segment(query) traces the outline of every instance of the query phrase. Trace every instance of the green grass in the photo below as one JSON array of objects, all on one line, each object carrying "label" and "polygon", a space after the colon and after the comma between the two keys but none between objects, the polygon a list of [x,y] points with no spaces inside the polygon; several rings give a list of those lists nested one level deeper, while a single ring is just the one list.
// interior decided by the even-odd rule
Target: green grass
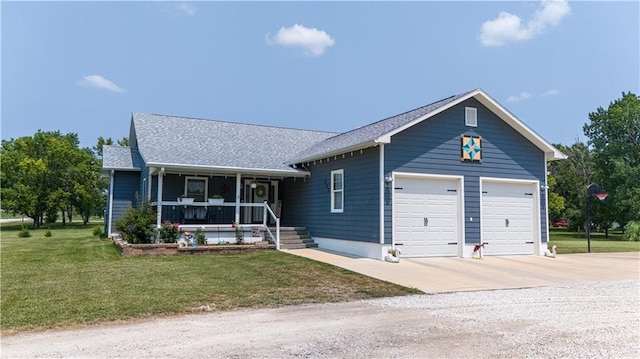
[{"label": "green grass", "polygon": [[206,255],[121,258],[112,242],[92,236],[91,232],[96,223],[51,226],[52,237],[44,237],[46,229],[31,230],[32,238],[17,238],[20,224],[6,224],[1,227],[0,329],[5,333],[71,326],[93,323],[196,312],[200,306],[207,306],[216,311],[284,306],[305,303],[333,302],[419,293],[419,291],[381,281],[336,267],[277,251],[267,251],[237,255]]},{"label": "green grass", "polygon": [[[557,253],[561,254],[580,253],[587,253],[588,245],[585,232],[571,232],[563,228],[551,228],[550,233],[549,249],[552,245],[557,245]],[[640,251],[640,242],[622,241],[622,233],[610,231],[608,240],[604,233],[594,232],[590,233],[591,253],[618,252],[629,252]]]}]

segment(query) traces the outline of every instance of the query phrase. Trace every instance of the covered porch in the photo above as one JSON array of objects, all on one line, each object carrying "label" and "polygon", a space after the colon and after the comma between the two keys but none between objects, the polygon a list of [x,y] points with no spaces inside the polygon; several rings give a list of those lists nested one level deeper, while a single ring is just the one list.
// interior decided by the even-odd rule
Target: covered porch
[{"label": "covered porch", "polygon": [[281,187],[287,177],[303,177],[307,173],[300,172],[287,174],[254,170],[230,173],[204,169],[183,168],[167,166],[163,167],[150,167],[148,173],[142,176],[143,197],[151,204],[157,215],[156,223],[158,227],[164,222],[178,223],[183,230],[193,231],[200,228],[207,234],[207,238],[232,238],[236,227],[241,228],[248,242],[256,241],[258,237],[273,243],[279,248],[280,238],[280,220],[282,204],[281,196]]}]

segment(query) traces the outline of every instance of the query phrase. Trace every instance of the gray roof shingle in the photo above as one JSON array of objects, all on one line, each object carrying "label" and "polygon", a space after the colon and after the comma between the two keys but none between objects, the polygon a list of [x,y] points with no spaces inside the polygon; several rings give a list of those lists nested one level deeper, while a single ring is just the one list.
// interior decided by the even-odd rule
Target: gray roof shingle
[{"label": "gray roof shingle", "polygon": [[311,145],[337,134],[336,133],[275,127],[162,115],[134,113],[132,117],[138,148],[148,165],[174,165],[209,168],[250,169],[285,172],[298,172],[284,163],[291,154],[297,153]]},{"label": "gray roof shingle", "polygon": [[358,128],[333,137],[309,147],[295,155],[286,162],[290,164],[295,164],[341,153],[348,149],[352,149],[365,147],[377,139],[415,120],[467,95],[475,90],[446,98],[428,105]]},{"label": "gray roof shingle", "polygon": [[136,148],[105,145],[103,148],[103,169],[109,170],[113,169],[126,170],[140,170],[144,164]]}]

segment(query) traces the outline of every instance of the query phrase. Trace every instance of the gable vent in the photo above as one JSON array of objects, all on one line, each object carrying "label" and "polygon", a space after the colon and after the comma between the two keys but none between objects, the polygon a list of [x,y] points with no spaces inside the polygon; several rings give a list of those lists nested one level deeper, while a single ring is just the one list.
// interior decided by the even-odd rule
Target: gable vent
[{"label": "gable vent", "polygon": [[465,107],[465,124],[466,126],[477,127],[477,109],[473,107]]}]

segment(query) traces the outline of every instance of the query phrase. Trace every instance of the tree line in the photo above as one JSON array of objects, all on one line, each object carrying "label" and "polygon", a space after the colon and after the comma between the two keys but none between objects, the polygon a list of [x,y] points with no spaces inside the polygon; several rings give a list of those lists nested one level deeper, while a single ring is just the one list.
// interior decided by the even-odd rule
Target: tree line
[{"label": "tree line", "polygon": [[[589,121],[582,127],[588,142],[577,141],[571,145],[554,144],[557,148],[568,156],[567,160],[552,161],[548,165],[549,207],[550,221],[567,220],[571,229],[580,229],[585,225],[586,201],[591,201],[591,220],[595,227],[606,231],[616,224],[623,228],[627,223],[640,221],[640,97],[629,92],[614,101],[605,109],[601,107],[588,114]],[[102,216],[106,205],[107,179],[100,176],[103,145],[114,145],[113,139],[99,137],[96,146],[92,148],[80,148],[77,133],[62,134],[58,131],[50,132],[39,131],[32,136],[2,141],[0,152],[1,170],[1,208],[7,212],[32,218],[35,228],[47,222],[55,222],[61,217],[63,222],[71,221],[74,213],[80,215],[85,224],[91,216]],[[587,197],[586,188],[592,183],[598,183],[608,195],[604,203]],[[128,145],[128,139],[124,138],[115,143],[122,146]]]},{"label": "tree line", "polygon": [[[583,125],[583,132],[588,140],[584,142],[578,141],[571,145],[555,144],[557,148],[569,157],[565,160],[549,162],[549,210],[551,222],[566,218],[571,229],[581,231],[586,223],[586,201],[590,201],[590,220],[594,228],[602,230],[608,235],[608,230],[614,227],[624,228],[628,223],[640,221],[640,97],[632,93],[622,93],[622,97],[610,103],[607,109],[600,107],[588,114],[589,121]],[[587,187],[593,183],[599,184],[608,196],[603,202],[587,195]]]},{"label": "tree line", "polygon": [[[61,219],[64,224],[73,220],[74,214],[78,214],[86,225],[91,216],[102,216],[106,205],[107,179],[101,176],[102,146],[115,144],[112,139],[99,138],[94,148],[80,148],[78,135],[74,133],[63,134],[58,131],[43,132],[39,130],[33,135],[2,141],[0,153],[1,208],[7,213],[26,216],[33,219],[33,227],[37,228],[47,223],[53,223]],[[127,145],[127,138],[122,138],[117,145]]]}]

